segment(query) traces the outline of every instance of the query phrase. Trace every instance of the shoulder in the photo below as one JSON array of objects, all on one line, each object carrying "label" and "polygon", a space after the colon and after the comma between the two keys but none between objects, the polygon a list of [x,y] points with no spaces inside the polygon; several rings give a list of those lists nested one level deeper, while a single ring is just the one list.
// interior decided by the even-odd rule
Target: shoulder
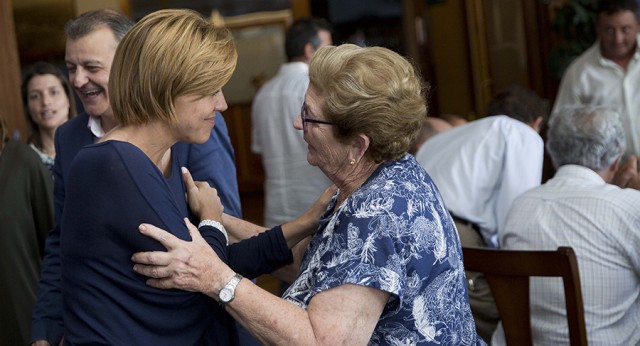
[{"label": "shoulder", "polygon": [[58,127],[56,134],[60,133],[64,133],[72,131],[73,132],[77,131],[77,129],[85,129],[89,131],[87,128],[88,120],[89,119],[87,114],[83,112],[79,114],[75,117],[67,121]]},{"label": "shoulder", "polygon": [[383,213],[391,212],[395,214],[409,216],[410,214],[414,216],[415,210],[406,210],[424,203],[438,203],[437,192],[433,182],[425,170],[412,155],[407,154],[399,160],[383,163],[381,167],[376,171],[372,177],[355,196],[355,200],[365,209],[374,208]]},{"label": "shoulder", "polygon": [[619,205],[617,208],[623,208],[628,210],[629,214],[635,216],[640,217],[640,191],[630,188],[625,188],[623,189],[615,185],[607,184],[609,191],[608,191],[612,201]]},{"label": "shoulder", "polygon": [[[528,125],[523,122],[505,115],[493,115],[472,121],[467,124],[460,126],[460,130],[455,132],[456,138],[462,138],[469,143],[471,138],[476,138],[477,140],[484,141],[488,139],[498,139],[498,138],[510,136],[514,133],[530,137],[540,138],[537,132]],[[446,131],[448,132],[456,130],[456,129]]]},{"label": "shoulder", "polygon": [[590,47],[572,61],[567,68],[562,78],[572,80],[583,73],[587,69],[593,68],[599,66],[599,60],[601,57],[599,43],[597,42]]},{"label": "shoulder", "polygon": [[258,98],[258,102],[263,102],[264,99],[274,95],[286,94],[288,93],[302,91],[303,94],[306,90],[309,82],[308,69],[308,65],[301,62],[290,62],[281,66],[280,69],[276,75],[265,83],[259,90],[254,100]]},{"label": "shoulder", "polygon": [[133,162],[144,162],[149,160],[143,160],[147,157],[141,151],[134,146],[128,143],[109,140],[109,141],[102,142],[86,146],[81,149],[74,160],[73,166],[83,165],[90,166],[99,169],[104,169],[103,174],[107,174],[111,171],[115,163],[124,161]]},{"label": "shoulder", "polygon": [[42,161],[36,152],[28,145],[19,141],[15,140],[9,140],[5,145],[2,154],[7,156],[11,158],[10,161],[14,162],[14,164],[20,163],[27,166],[33,166],[42,165]]},{"label": "shoulder", "polygon": [[495,129],[510,135],[523,136],[533,138],[537,141],[542,141],[540,136],[532,127],[525,123],[519,120],[510,117],[505,115],[500,115],[498,116],[492,116],[487,118],[493,118],[491,127]]}]

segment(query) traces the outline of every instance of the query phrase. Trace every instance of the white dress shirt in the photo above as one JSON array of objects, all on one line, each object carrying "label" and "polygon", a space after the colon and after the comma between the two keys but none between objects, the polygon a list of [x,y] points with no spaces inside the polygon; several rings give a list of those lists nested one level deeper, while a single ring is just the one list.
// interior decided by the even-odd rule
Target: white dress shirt
[{"label": "white dress shirt", "polygon": [[300,62],[290,62],[282,65],[276,75],[261,87],[253,101],[252,108],[252,141],[251,148],[253,152],[261,155],[266,176],[265,187],[265,226],[270,227],[290,221],[307,210],[320,195],[332,182],[316,167],[311,166],[307,160],[308,147],[303,138],[303,132],[292,127],[295,118],[299,116],[309,82],[308,64]]},{"label": "white dress shirt", "polygon": [[543,142],[540,136],[527,124],[506,116],[490,116],[443,132],[431,138],[423,144],[416,154],[416,158],[434,180],[450,212],[479,226],[486,245],[490,247],[498,247],[497,234],[502,228],[510,205],[517,196],[531,188],[540,185],[541,181],[543,158]]},{"label": "white dress shirt", "polygon": [[[607,183],[595,172],[582,166],[566,165],[561,167],[553,178],[543,185],[527,192],[515,200],[504,229],[500,236],[502,248],[507,249],[538,250],[554,250],[560,246],[571,246],[576,253],[580,274],[588,342],[592,345],[640,345],[640,191],[621,188]],[[561,278],[532,278],[530,285],[532,331],[534,345],[568,345],[568,336],[564,292]],[[503,326],[499,325],[492,339],[493,345],[504,345]]]},{"label": "white dress shirt", "polygon": [[626,130],[627,154],[640,154],[640,45],[636,50],[635,54],[629,63],[626,71],[612,61],[602,57],[598,41],[570,64],[563,76],[553,110],[554,112],[563,106],[572,104],[605,106],[617,110],[620,114],[621,120]]}]

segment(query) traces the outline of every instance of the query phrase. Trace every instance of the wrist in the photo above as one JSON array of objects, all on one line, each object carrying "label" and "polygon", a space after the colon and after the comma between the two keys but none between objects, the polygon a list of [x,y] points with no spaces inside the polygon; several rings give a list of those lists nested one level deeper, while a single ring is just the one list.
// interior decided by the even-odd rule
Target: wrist
[{"label": "wrist", "polygon": [[305,214],[298,220],[297,221],[297,227],[302,230],[304,236],[312,235],[316,231],[318,223],[318,221],[314,216]]},{"label": "wrist", "polygon": [[201,220],[208,219],[213,220],[218,222],[222,222],[222,218],[221,214],[213,210],[204,210],[199,213],[199,216]]},{"label": "wrist", "polygon": [[228,279],[224,285],[218,292],[218,303],[224,307],[233,301],[235,298],[236,289],[240,282],[243,278],[241,274],[236,273],[232,273],[234,274]]},{"label": "wrist", "polygon": [[202,219],[198,225],[198,229],[205,226],[209,226],[213,227],[219,231],[224,235],[225,241],[225,245],[229,246],[228,245],[229,240],[227,232],[223,225],[218,221],[210,219]]}]

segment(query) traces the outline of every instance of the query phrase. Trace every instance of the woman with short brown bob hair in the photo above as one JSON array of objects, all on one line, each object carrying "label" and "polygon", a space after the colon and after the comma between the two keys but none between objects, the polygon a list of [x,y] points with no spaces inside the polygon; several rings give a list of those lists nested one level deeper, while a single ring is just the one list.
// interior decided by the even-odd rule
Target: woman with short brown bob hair
[{"label": "woman with short brown bob hair", "polygon": [[[195,13],[186,17],[183,11],[168,10],[157,12],[144,18],[128,32],[118,46],[109,80],[109,89],[110,101],[117,121],[122,125],[141,125],[160,118],[166,121],[177,122],[175,106],[174,102],[178,96],[187,95],[211,96],[217,93],[230,78],[236,66],[237,54],[231,33],[227,29],[216,27]],[[201,20],[195,21],[193,16],[198,16]]]},{"label": "woman with short brown bob hair", "polygon": [[109,92],[115,117],[119,124],[96,144],[85,147],[77,155],[68,174],[65,206],[61,219],[62,290],[64,299],[65,344],[154,345],[186,345],[233,344],[237,342],[235,324],[225,311],[204,295],[178,290],[164,291],[148,287],[144,278],[133,272],[130,257],[136,251],[165,251],[161,244],[138,234],[137,227],[144,222],[158,223],[172,230],[174,235],[185,240],[191,239],[184,221],[188,216],[197,225],[208,246],[244,276],[253,277],[271,271],[292,260],[287,235],[280,227],[227,247],[227,234],[221,223],[223,210],[215,189],[203,182],[194,182],[179,156],[173,154],[172,146],[179,141],[202,143],[208,139],[214,125],[215,113],[228,108],[221,89],[229,79],[236,65],[237,55],[230,31],[218,28],[191,10],[162,10],[146,16],[124,36],[116,51],[110,77]]}]

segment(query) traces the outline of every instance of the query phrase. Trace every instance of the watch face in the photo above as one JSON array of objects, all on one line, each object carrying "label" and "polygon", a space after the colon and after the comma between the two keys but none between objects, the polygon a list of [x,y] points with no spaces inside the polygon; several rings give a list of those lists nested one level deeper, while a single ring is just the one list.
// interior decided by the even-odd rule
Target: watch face
[{"label": "watch face", "polygon": [[222,289],[219,294],[219,298],[221,302],[226,303],[230,302],[233,298],[233,294],[232,290],[226,287]]}]

